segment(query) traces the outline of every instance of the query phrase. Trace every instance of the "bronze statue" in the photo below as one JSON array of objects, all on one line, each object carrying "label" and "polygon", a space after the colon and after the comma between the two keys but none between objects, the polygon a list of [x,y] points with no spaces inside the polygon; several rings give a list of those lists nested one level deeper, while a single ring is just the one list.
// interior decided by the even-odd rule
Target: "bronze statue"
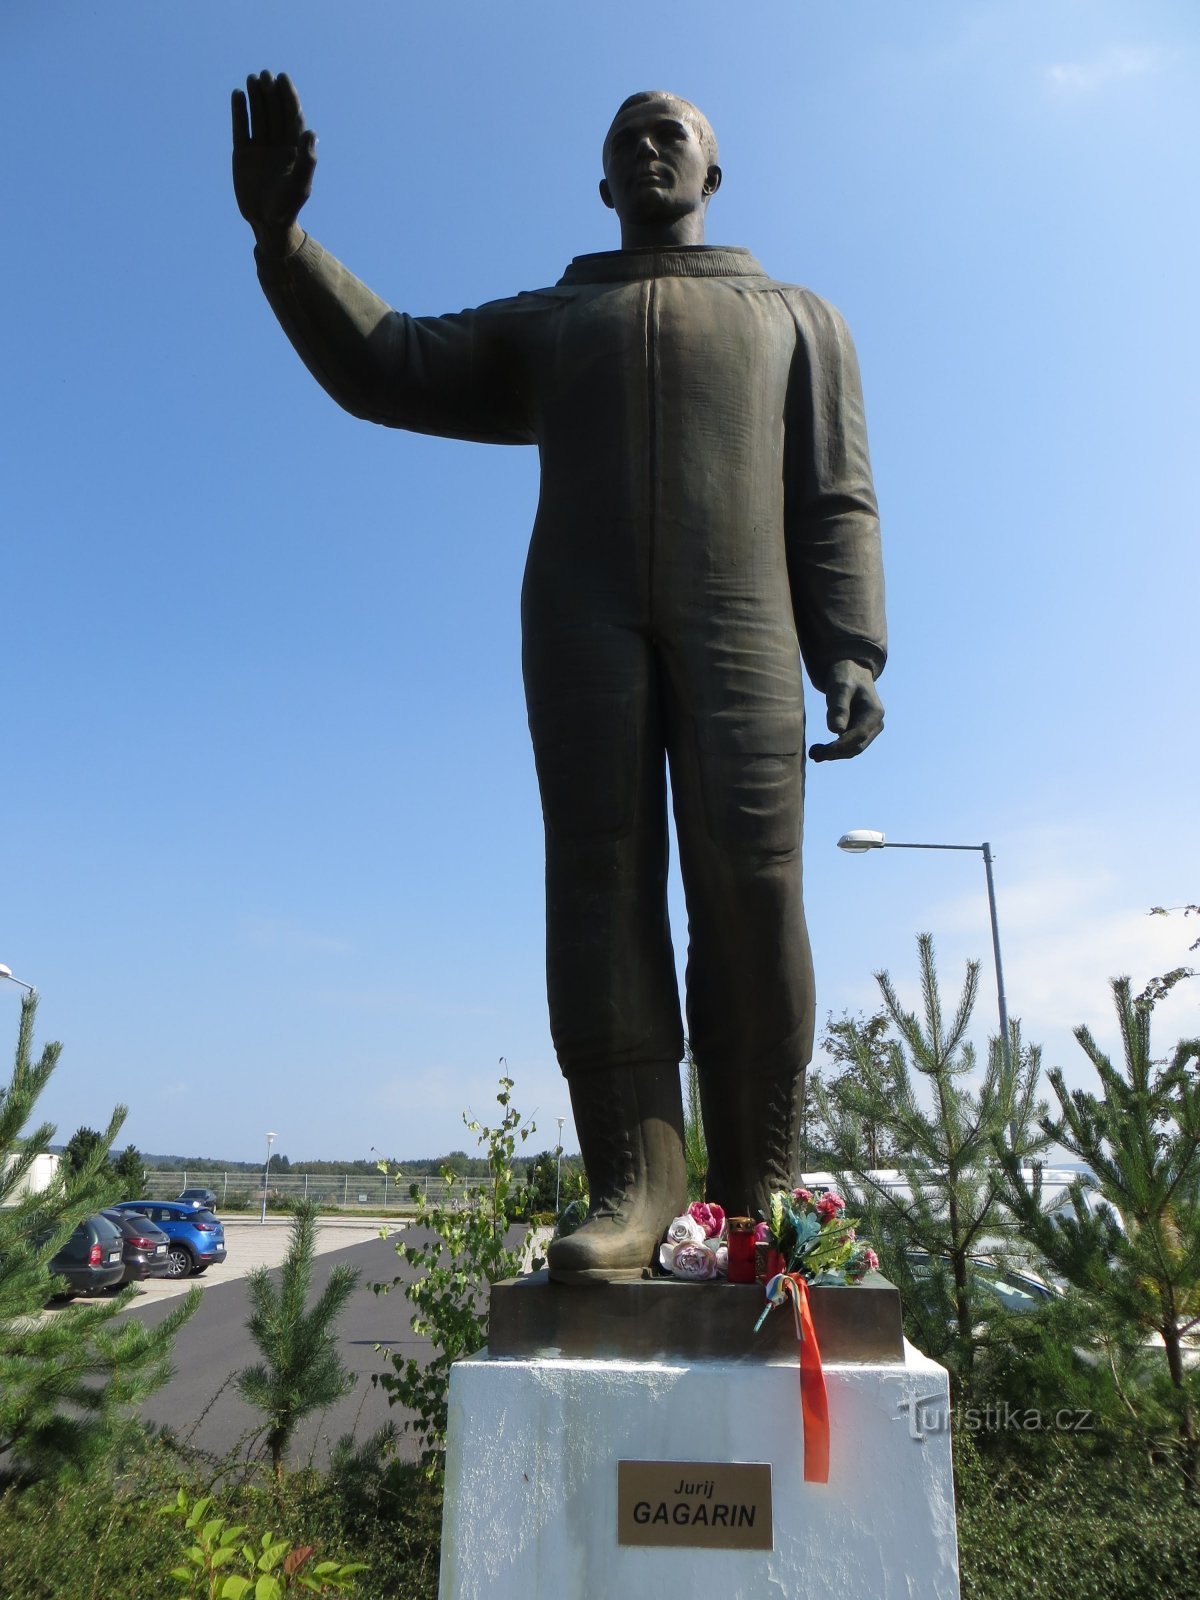
[{"label": "bronze statue", "polygon": [[804,1076],[814,1041],[814,991],[801,885],[804,725],[801,659],[826,701],[832,742],[811,749],[815,761],[857,756],[883,727],[874,681],[886,658],[878,527],[854,348],[839,314],[810,291],[772,281],[747,250],[704,245],[705,209],[722,181],[712,129],[695,106],[663,92],[636,94],[621,106],[604,142],[601,199],[620,219],[621,250],[576,257],[557,284],[454,315],[416,319],[390,309],[296,224],[315,170],[315,142],[289,79],[261,73],[233,96],[235,194],[256,236],[259,280],[284,330],[320,384],[352,414],[387,425],[475,441],[539,446],[543,484],[522,589],[523,671],[546,830],[548,989],[552,1035],[569,1088],[592,1200],[586,1224],[550,1248],[551,1276],[572,1283],[640,1275],[685,1196],[679,1068],[683,1038],[667,909],[666,769],[669,765],[689,926],[687,1013],[710,1157],[708,1193],[731,1213],[755,1214],[770,1190],[795,1182]]}]

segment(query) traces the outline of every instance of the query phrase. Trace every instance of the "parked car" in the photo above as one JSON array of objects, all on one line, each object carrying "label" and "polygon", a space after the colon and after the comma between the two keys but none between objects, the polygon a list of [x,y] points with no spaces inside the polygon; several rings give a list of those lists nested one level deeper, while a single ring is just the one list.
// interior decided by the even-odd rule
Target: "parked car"
[{"label": "parked car", "polygon": [[101,1214],[116,1225],[122,1233],[124,1274],[121,1282],[126,1283],[147,1278],[168,1277],[170,1264],[168,1256],[170,1240],[167,1234],[148,1218],[115,1209],[107,1209]]},{"label": "parked car", "polygon": [[53,1298],[66,1300],[77,1294],[95,1294],[119,1283],[124,1274],[122,1233],[119,1227],[103,1215],[97,1214],[84,1219],[48,1264],[48,1269],[59,1281],[55,1284]]},{"label": "parked car", "polygon": [[209,1209],[195,1210],[188,1202],[139,1200],[121,1202],[111,1209],[147,1217],[168,1235],[168,1276],[179,1277],[203,1273],[210,1265],[225,1261],[226,1251],[223,1226]]},{"label": "parked car", "polygon": [[217,1210],[217,1197],[212,1190],[201,1187],[190,1187],[184,1189],[177,1198],[179,1203],[189,1205],[194,1209],[207,1209],[215,1214]]}]

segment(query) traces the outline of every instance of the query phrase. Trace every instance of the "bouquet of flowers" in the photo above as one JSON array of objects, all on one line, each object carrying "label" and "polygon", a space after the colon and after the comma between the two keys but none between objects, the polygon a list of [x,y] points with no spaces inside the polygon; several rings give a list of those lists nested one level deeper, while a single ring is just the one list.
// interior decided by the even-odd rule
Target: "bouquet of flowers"
[{"label": "bouquet of flowers", "polygon": [[764,1241],[782,1258],[781,1271],[801,1274],[809,1283],[832,1284],[856,1284],[879,1264],[875,1251],[857,1238],[857,1219],[846,1217],[844,1199],[832,1189],[816,1194],[801,1186],[791,1191],[774,1191],[770,1198],[770,1217],[757,1225],[756,1239]]},{"label": "bouquet of flowers", "polygon": [[727,1268],[727,1251],[724,1243],[725,1213],[720,1205],[698,1201],[690,1205],[687,1212],[675,1218],[668,1227],[666,1239],[659,1248],[659,1265],[665,1272],[683,1280],[697,1282],[712,1281],[725,1275]]},{"label": "bouquet of flowers", "polygon": [[[856,1237],[856,1220],[845,1216],[845,1202],[834,1190],[814,1194],[806,1188],[772,1193],[769,1218],[757,1223],[754,1239],[775,1253],[769,1275],[798,1271],[809,1282],[827,1285],[859,1283],[868,1271],[878,1268],[877,1254]],[[718,1203],[697,1201],[671,1222],[659,1251],[660,1270],[685,1281],[704,1282],[726,1277],[729,1268],[725,1212]]]}]

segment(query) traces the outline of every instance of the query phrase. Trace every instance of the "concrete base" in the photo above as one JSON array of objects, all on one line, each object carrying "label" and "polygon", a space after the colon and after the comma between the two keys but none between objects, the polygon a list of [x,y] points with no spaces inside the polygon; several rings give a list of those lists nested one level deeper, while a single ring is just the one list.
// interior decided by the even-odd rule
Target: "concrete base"
[{"label": "concrete base", "polygon": [[[495,1359],[485,1352],[452,1367],[440,1600],[808,1600],[959,1600],[946,1373],[908,1345],[903,1363],[825,1365],[831,1432],[831,1470],[828,1484],[804,1483],[798,1365],[782,1363]],[[721,1463],[764,1462],[772,1465],[774,1546],[771,1550],[633,1547],[617,1543],[617,1463],[624,1460]]]}]

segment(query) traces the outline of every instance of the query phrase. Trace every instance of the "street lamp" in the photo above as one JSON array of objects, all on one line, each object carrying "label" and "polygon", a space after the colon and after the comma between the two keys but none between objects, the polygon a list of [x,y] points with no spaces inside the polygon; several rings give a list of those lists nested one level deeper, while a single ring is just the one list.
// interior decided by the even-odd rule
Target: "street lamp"
[{"label": "street lamp", "polygon": [[562,1142],[562,1133],[566,1117],[560,1116],[556,1118],[558,1129],[556,1182],[556,1196],[555,1213],[557,1218],[560,1210],[561,1176]]},{"label": "street lamp", "polygon": [[268,1132],[266,1136],[267,1140],[267,1147],[266,1164],[264,1170],[263,1188],[260,1224],[265,1224],[267,1203],[267,1192],[272,1145],[276,1137],[275,1132]]},{"label": "street lamp", "polygon": [[0,964],[0,979],[8,979],[24,989],[32,996],[36,994],[36,990],[34,986],[24,982],[14,976],[10,968],[4,964]]},{"label": "street lamp", "polygon": [[982,854],[985,868],[995,966],[1000,1032],[1006,1068],[1012,1073],[1011,1047],[1001,957],[993,873],[993,860],[989,842],[978,845],[965,845],[888,842],[883,833],[874,830],[856,829],[843,834],[838,841],[838,848],[850,853],[864,853],[870,850],[888,848],[970,851]]}]

